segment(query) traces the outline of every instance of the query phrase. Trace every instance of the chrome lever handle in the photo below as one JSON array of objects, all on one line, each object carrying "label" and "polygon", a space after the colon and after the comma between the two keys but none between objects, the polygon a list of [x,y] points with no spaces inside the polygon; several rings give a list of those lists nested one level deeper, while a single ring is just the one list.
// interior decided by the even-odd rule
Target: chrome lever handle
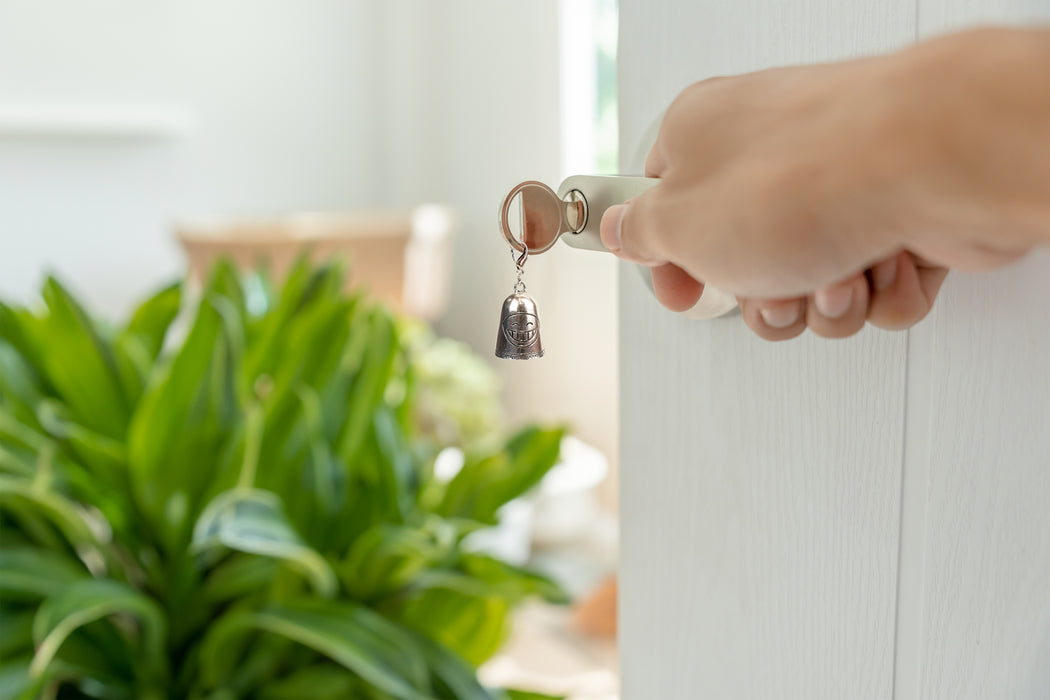
[{"label": "chrome lever handle", "polygon": [[602,175],[574,175],[561,182],[558,192],[559,198],[564,198],[571,192],[578,192],[584,201],[587,214],[584,226],[578,230],[562,237],[565,243],[576,248],[600,251],[607,251],[601,240],[600,233],[600,221],[605,211],[610,207],[637,196],[659,183],[659,179],[636,176]]},{"label": "chrome lever handle", "polygon": [[[590,250],[607,251],[600,238],[600,220],[609,207],[620,204],[641,194],[659,183],[659,179],[635,176],[577,175],[568,178],[561,183],[558,192],[559,197],[563,197],[569,192],[578,192],[584,200],[587,212],[585,224],[579,231],[561,235],[563,241],[572,247]],[[713,318],[727,314],[738,306],[735,296],[706,284],[701,297],[693,307],[679,314],[689,318],[700,319]],[[648,287],[652,290],[651,276],[647,268],[639,268]]]}]

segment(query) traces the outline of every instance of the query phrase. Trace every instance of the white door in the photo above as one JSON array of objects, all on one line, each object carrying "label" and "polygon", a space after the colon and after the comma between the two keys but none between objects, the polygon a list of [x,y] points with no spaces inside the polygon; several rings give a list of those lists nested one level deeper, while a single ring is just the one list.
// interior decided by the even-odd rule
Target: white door
[{"label": "white door", "polygon": [[[712,321],[687,321],[661,309],[632,270],[621,275],[622,526],[621,643],[624,700],[919,698],[1050,698],[1050,254],[1044,251],[1009,269],[981,276],[951,275],[930,318],[907,333],[867,330],[846,342],[807,337],[775,345],[756,339],[737,315]],[[894,49],[952,28],[983,22],[1050,20],[1048,0],[621,0],[620,81],[622,154],[631,155],[651,121],[685,85],[705,77],[743,72],[780,64],[831,60]]]}]

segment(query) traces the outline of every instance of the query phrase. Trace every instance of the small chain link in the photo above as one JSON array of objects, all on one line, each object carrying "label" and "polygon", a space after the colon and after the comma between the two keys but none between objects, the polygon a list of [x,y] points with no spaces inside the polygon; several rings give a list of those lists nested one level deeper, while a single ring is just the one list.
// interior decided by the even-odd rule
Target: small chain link
[{"label": "small chain link", "polygon": [[512,259],[515,263],[516,273],[516,282],[512,290],[517,294],[523,294],[527,291],[523,280],[524,270],[524,263],[527,258],[528,252],[527,247],[519,256],[513,248],[511,252]]}]

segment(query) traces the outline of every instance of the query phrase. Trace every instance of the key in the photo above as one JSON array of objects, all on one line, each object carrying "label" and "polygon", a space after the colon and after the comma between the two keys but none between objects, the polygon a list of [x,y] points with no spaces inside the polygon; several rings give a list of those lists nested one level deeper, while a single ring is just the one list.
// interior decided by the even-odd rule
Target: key
[{"label": "key", "polygon": [[[659,179],[625,176],[576,175],[563,180],[557,192],[539,181],[525,181],[515,186],[501,202],[499,210],[499,229],[514,251],[518,278],[513,293],[505,300],[501,313],[495,355],[507,359],[528,359],[544,356],[539,333],[539,319],[535,301],[527,294],[522,280],[524,264],[528,256],[548,251],[560,238],[573,247],[598,251],[607,251],[600,239],[600,220],[610,206],[621,204],[658,184]],[[712,318],[726,314],[738,306],[734,296],[706,285],[701,298],[693,308],[681,313],[688,318]],[[651,277],[647,269],[641,268],[643,280],[652,289]]]},{"label": "key", "polygon": [[[606,252],[600,238],[600,220],[607,208],[638,195],[658,183],[658,179],[641,177],[577,175],[567,178],[556,193],[548,186],[538,181],[527,181],[514,186],[500,205],[499,222],[500,230],[512,248],[520,253],[527,247],[530,255],[542,253],[550,249],[559,238],[565,235],[565,242],[573,247]],[[515,206],[520,210],[516,222],[512,212]]]}]

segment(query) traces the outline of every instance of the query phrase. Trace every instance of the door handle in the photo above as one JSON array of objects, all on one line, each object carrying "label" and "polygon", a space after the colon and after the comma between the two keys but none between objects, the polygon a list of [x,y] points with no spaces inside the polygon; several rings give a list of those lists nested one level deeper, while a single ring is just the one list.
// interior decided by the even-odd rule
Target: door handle
[{"label": "door handle", "polygon": [[[575,175],[567,178],[560,185],[557,192],[558,198],[563,201],[569,200],[575,192],[582,201],[585,211],[582,228],[564,233],[560,237],[566,244],[579,249],[607,251],[600,238],[600,220],[607,209],[639,195],[659,183],[659,179],[636,176],[604,175]],[[725,315],[738,307],[735,296],[706,284],[701,297],[692,308],[678,313],[683,316],[695,319],[707,319]],[[652,291],[651,275],[648,268],[637,266],[648,288]]]}]

